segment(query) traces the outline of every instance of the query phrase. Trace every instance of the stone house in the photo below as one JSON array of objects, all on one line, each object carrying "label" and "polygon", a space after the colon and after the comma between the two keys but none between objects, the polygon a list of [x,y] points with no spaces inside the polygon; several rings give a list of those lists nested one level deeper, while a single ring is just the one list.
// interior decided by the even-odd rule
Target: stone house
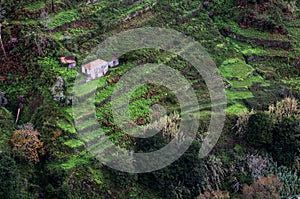
[{"label": "stone house", "polygon": [[103,60],[99,59],[93,61],[83,65],[82,68],[82,73],[87,75],[88,76],[92,79],[95,79],[103,76],[107,73],[109,65],[109,63]]},{"label": "stone house", "polygon": [[74,56],[68,56],[66,57],[62,57],[60,58],[60,62],[63,64],[68,64],[68,69],[71,69],[76,67],[76,57]]},{"label": "stone house", "polygon": [[119,60],[116,58],[114,56],[110,62],[104,61],[106,60],[99,59],[89,62],[81,66],[81,72],[89,77],[89,78],[94,79],[104,76],[108,71],[109,66],[110,67],[114,67],[118,65],[119,65]]}]

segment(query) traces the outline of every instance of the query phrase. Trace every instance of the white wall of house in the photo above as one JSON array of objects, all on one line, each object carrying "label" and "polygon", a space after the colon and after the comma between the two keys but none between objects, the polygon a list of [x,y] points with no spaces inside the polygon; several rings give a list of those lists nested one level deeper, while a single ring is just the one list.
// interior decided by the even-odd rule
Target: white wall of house
[{"label": "white wall of house", "polygon": [[108,69],[108,64],[101,66],[90,71],[89,70],[89,74],[92,78],[93,79],[101,77],[107,73]]},{"label": "white wall of house", "polygon": [[90,73],[92,72],[88,69],[82,66],[82,73],[88,75],[92,74]]},{"label": "white wall of house", "polygon": [[[89,76],[93,79],[94,79],[104,76],[108,71],[109,67],[111,67],[110,65],[114,63],[111,62],[109,63],[108,63],[104,65],[98,67],[91,70],[88,69],[82,66],[81,70],[83,74],[85,74]],[[116,62],[115,61],[114,65],[118,65],[120,63]]]}]

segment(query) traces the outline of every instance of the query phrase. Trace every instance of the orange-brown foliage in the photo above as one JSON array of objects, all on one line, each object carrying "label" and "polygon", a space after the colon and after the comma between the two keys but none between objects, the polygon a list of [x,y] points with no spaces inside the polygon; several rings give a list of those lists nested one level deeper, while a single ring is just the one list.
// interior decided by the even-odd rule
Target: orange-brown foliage
[{"label": "orange-brown foliage", "polygon": [[11,139],[10,140],[13,145],[13,149],[19,153],[21,155],[25,157],[30,161],[36,164],[37,163],[39,162],[39,155],[44,155],[45,151],[44,148],[44,144],[39,138],[40,135],[39,132],[32,130],[34,129],[27,128],[25,127],[24,129],[20,130],[15,130],[13,135]]},{"label": "orange-brown foliage", "polygon": [[249,186],[247,185],[243,187],[243,195],[245,199],[267,198],[280,199],[280,193],[282,190],[283,186],[277,176],[273,175],[272,176],[262,177]]}]

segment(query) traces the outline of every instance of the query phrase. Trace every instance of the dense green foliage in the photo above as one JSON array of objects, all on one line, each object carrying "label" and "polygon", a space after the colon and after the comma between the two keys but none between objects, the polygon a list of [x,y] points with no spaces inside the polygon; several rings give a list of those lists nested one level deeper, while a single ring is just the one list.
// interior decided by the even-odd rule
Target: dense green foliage
[{"label": "dense green foliage", "polygon": [[13,199],[14,198],[22,198],[21,192],[21,187],[19,173],[20,172],[17,167],[16,162],[10,154],[5,152],[0,152],[0,180],[1,184],[0,189],[0,197],[3,198]]},{"label": "dense green foliage", "polygon": [[250,144],[255,147],[267,147],[272,143],[272,139],[273,135],[272,132],[273,128],[273,124],[271,116],[269,114],[261,112],[258,112],[258,113],[251,115],[248,122],[248,131],[245,135],[245,137],[249,143]]},{"label": "dense green foliage", "polygon": [[[291,0],[212,0],[206,1],[150,0],[146,1],[132,0],[109,1],[105,0],[91,1],[84,0],[22,1],[5,0],[0,2],[1,39],[4,45],[0,49],[0,198],[153,198],[157,199],[166,198],[244,198],[266,194],[273,190],[272,197],[297,198],[300,193],[299,116],[297,101],[300,97],[299,77],[300,73],[299,57],[300,51],[299,1]],[[120,78],[138,64],[149,63],[165,64],[180,72],[190,83],[196,93],[201,109],[190,108],[188,112],[194,118],[199,118],[200,126],[194,142],[182,157],[166,167],[153,172],[138,174],[130,174],[110,169],[96,160],[85,148],[99,135],[94,128],[95,121],[90,119],[93,112],[82,112],[78,119],[72,117],[72,92],[77,72],[90,51],[108,37],[125,30],[149,26],[175,29],[198,41],[210,55],[218,68],[223,79],[228,100],[225,126],[218,142],[207,158],[199,159],[198,154],[203,140],[207,134],[211,113],[210,95],[203,79],[189,61],[171,53],[158,49],[141,49],[126,53],[120,57],[120,65],[112,69],[96,83],[90,82],[78,86],[80,100],[92,95],[91,88],[98,87],[95,96],[95,114],[105,134],[105,138],[117,145],[138,152],[149,152],[157,150],[169,143],[176,133],[180,114],[180,107],[177,99],[172,91],[162,85],[145,85],[137,89],[130,98],[130,119],[134,125],[146,125],[155,115],[148,106],[155,104],[163,106],[168,116],[160,120],[165,122],[161,131],[151,138],[143,139],[134,138],[128,135],[115,123],[111,108],[111,96]],[[17,130],[27,122],[31,122],[40,135],[39,140],[45,150],[45,154],[34,164],[12,150],[14,145],[9,141]],[[76,55],[77,65],[75,69],[68,69],[66,65],[60,64],[58,57]],[[78,132],[89,131],[83,139],[79,139]],[[278,183],[278,190],[274,191],[271,183]],[[84,122],[80,126],[74,124],[74,119]],[[15,125],[15,121],[19,110],[19,118]]]}]

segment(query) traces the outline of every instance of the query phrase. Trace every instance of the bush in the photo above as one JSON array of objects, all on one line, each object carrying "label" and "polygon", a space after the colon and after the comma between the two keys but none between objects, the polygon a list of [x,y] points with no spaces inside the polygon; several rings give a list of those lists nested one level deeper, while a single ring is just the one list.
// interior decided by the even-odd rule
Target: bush
[{"label": "bush", "polygon": [[278,162],[278,164],[283,165],[290,165],[293,163],[298,147],[295,137],[297,124],[296,124],[295,120],[289,117],[283,117],[282,120],[277,123],[274,129],[273,135],[273,139],[272,152],[274,160]]},{"label": "bush", "polygon": [[273,105],[269,106],[269,111],[270,113],[274,113],[277,117],[280,120],[285,117],[295,117],[298,113],[298,102],[296,99],[292,98],[286,98],[276,103],[276,106]]},{"label": "bush", "polygon": [[139,182],[144,185],[158,191],[162,195],[165,197],[176,198],[194,198],[198,195],[204,190],[205,182],[206,179],[209,179],[205,170],[206,165],[203,164],[203,161],[198,158],[198,154],[200,146],[198,142],[194,141],[190,148],[186,151],[184,155],[170,165],[162,169],[155,171],[149,173],[139,174]]},{"label": "bush", "polygon": [[1,138],[3,134],[7,135],[11,135],[11,134],[13,130],[13,120],[12,115],[8,110],[3,107],[0,107],[0,132]]},{"label": "bush", "polygon": [[281,166],[276,169],[276,173],[281,182],[283,186],[283,189],[281,194],[282,198],[299,198],[295,195],[299,194],[300,186],[300,178],[297,174],[297,173],[288,169],[287,167]]},{"label": "bush", "polygon": [[251,146],[256,147],[260,147],[267,146],[272,143],[272,137],[273,123],[270,114],[262,112],[257,112],[257,113],[250,116],[248,124],[248,130],[246,134],[245,135],[246,140],[248,141]]},{"label": "bush", "polygon": [[19,176],[19,172],[17,168],[15,160],[12,157],[11,158],[9,154],[1,152],[0,155],[0,198],[5,198],[9,199],[16,198],[20,198],[20,186],[18,176]]},{"label": "bush", "polygon": [[268,177],[263,177],[259,179],[251,185],[249,186],[247,185],[243,187],[243,198],[248,199],[264,198],[268,198],[281,199],[280,194],[282,190],[282,186],[283,187],[279,180],[277,176],[266,176]]},{"label": "bush", "polygon": [[35,131],[34,132],[33,125],[31,124],[27,124],[23,126],[21,130],[16,130],[13,135],[10,141],[13,145],[15,151],[22,156],[26,157],[28,160],[32,162],[37,163],[39,162],[39,155],[44,155],[45,152],[43,147],[44,143],[40,141],[39,136],[40,136],[39,132]]}]

